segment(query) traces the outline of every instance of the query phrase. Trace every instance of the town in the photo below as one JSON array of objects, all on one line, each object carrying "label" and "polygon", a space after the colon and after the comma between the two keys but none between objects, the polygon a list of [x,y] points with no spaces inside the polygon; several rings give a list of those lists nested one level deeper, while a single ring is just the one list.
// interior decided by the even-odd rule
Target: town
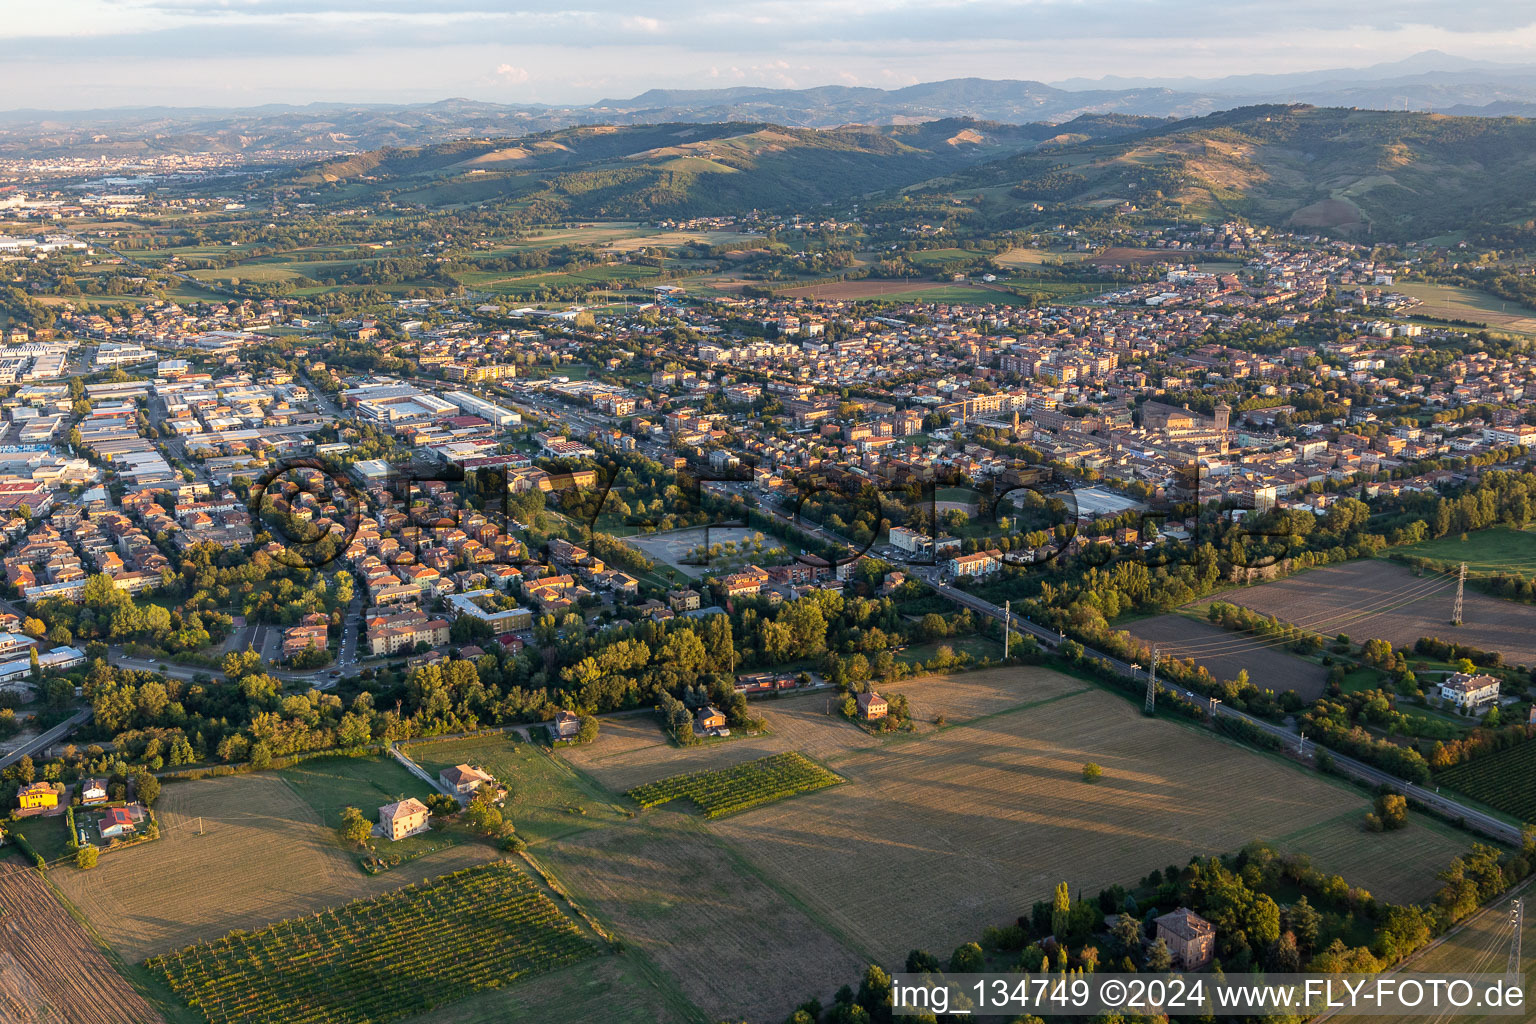
[{"label": "town", "polygon": [[[1525,889],[1536,867],[1536,241],[1499,200],[1378,189],[1381,166],[1465,142],[1495,166],[1526,143],[1524,118],[1285,103],[995,120],[962,111],[771,125],[679,93],[648,107],[472,107],[198,113],[78,112],[42,144],[35,124],[0,132],[0,914],[25,922],[0,940],[0,1017],[102,1024],[521,1019],[834,1024],[891,1020],[899,978],[1402,974],[1524,970]],[[1277,138],[1334,168],[1304,201],[1263,182],[1302,180]],[[162,116],[180,142],[114,143]]]}]

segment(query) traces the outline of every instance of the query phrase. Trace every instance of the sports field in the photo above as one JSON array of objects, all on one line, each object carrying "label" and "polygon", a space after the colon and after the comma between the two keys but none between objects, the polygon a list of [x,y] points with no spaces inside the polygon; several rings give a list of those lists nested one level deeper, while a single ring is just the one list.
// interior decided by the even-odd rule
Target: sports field
[{"label": "sports field", "polygon": [[498,856],[488,844],[466,843],[424,856],[373,878],[361,872],[355,857],[339,845],[333,828],[277,774],[264,773],[166,785],[155,809],[163,831],[160,840],[104,857],[95,870],[54,872],[53,879],[105,938],[130,962],[218,937],[236,928],[257,929],[277,919],[311,912],[483,862]]}]

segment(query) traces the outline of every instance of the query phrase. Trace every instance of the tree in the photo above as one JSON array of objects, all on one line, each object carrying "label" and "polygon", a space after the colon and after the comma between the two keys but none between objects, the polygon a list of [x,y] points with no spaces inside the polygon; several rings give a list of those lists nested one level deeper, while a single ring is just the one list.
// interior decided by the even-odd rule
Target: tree
[{"label": "tree", "polygon": [[347,806],[341,813],[341,823],[337,830],[339,838],[345,843],[361,846],[366,843],[372,832],[372,823],[355,807]]},{"label": "tree", "polygon": [[1093,762],[1088,762],[1083,765],[1082,773],[1085,781],[1091,783],[1098,781],[1103,776],[1103,771],[1102,767]]},{"label": "tree", "polygon": [[1172,957],[1165,940],[1159,937],[1147,953],[1146,965],[1149,970],[1156,972],[1162,972],[1170,970],[1172,966]]},{"label": "tree", "polygon": [[972,942],[960,945],[954,951],[949,962],[949,971],[957,973],[973,973],[981,971],[984,966],[984,957],[983,952],[979,944]]},{"label": "tree", "polygon": [[1063,880],[1056,888],[1053,898],[1051,917],[1052,934],[1060,941],[1064,938],[1070,926],[1071,899],[1067,884]]},{"label": "tree", "polygon": [[39,682],[42,677],[42,671],[39,656],[35,647],[29,650],[29,660],[31,677],[34,682]]},{"label": "tree", "polygon": [[1292,905],[1284,911],[1285,928],[1295,936],[1298,945],[1303,952],[1309,952],[1315,947],[1321,925],[1321,914],[1310,905],[1304,894]]},{"label": "tree", "polygon": [[75,858],[76,866],[83,870],[88,870],[96,866],[99,858],[99,849],[91,844],[86,844],[79,847],[76,852]]},{"label": "tree", "polygon": [[131,776],[138,801],[147,807],[153,805],[160,794],[161,785],[158,779],[150,773],[144,771],[140,771]]},{"label": "tree", "polygon": [[1142,925],[1140,920],[1127,913],[1121,913],[1116,917],[1111,930],[1111,937],[1115,944],[1116,950],[1124,956],[1133,957],[1140,952],[1142,937]]}]

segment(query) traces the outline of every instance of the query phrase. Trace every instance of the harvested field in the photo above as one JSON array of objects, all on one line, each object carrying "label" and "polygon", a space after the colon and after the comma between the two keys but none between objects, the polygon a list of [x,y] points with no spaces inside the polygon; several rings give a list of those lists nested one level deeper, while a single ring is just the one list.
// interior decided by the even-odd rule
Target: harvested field
[{"label": "harvested field", "polygon": [[[1446,868],[1452,859],[1469,851],[1478,837],[1459,832],[1429,816],[1411,813],[1409,827],[1385,833],[1366,833],[1363,828],[1364,808],[1274,840],[1273,845],[1284,853],[1299,852],[1307,854],[1316,868],[1328,874],[1340,874],[1346,881],[1368,889],[1376,898],[1399,904],[1427,902],[1440,887],[1435,875]],[[1382,861],[1390,865],[1390,870],[1382,870]],[[1371,885],[1364,879],[1376,879]]]},{"label": "harvested field", "polygon": [[1422,301],[1410,313],[1446,319],[1458,319],[1484,323],[1493,329],[1529,334],[1536,333],[1536,316],[1518,302],[1507,300],[1483,291],[1452,285],[1418,281],[1395,283],[1392,289]]},{"label": "harvested field", "polygon": [[[893,963],[914,947],[943,950],[977,937],[983,926],[1008,923],[1062,880],[1089,895],[1110,884],[1133,882],[1158,865],[1185,862],[1192,855],[1234,851],[1251,840],[1276,838],[1370,809],[1363,795],[1192,729],[1144,717],[1128,702],[1096,689],[987,718],[919,740],[852,754],[835,764],[848,783],[709,826],[851,943]],[[1402,872],[1390,859],[1369,857],[1376,836],[1361,831],[1352,883],[1373,889],[1389,886]],[[893,900],[849,898],[873,877],[900,896]],[[1104,767],[1098,783],[1084,782],[1081,767],[1090,760]]]},{"label": "harvested field", "polygon": [[[1310,701],[1321,697],[1326,688],[1327,670],[1277,647],[1260,648],[1260,641],[1178,613],[1171,613],[1135,621],[1125,627],[1133,636],[1148,643],[1157,643],[1166,656],[1177,658],[1191,656],[1219,679],[1234,679],[1244,668],[1255,685],[1280,693],[1293,688],[1302,699]],[[1229,646],[1212,648],[1212,653],[1185,655],[1180,649],[1225,641]],[[1240,643],[1244,639],[1254,640],[1252,645]]]},{"label": "harvested field", "polygon": [[1280,581],[1222,592],[1218,598],[1325,634],[1346,633],[1357,642],[1371,638],[1384,639],[1398,646],[1411,646],[1419,637],[1430,636],[1504,654],[1505,661],[1517,664],[1536,664],[1536,608],[1496,598],[1467,589],[1464,599],[1463,626],[1451,626],[1455,587],[1449,577],[1440,586],[1402,566],[1382,560],[1368,559],[1307,571]]},{"label": "harvested field", "polygon": [[860,977],[868,962],[835,939],[767,882],[742,865],[738,858],[691,817],[660,809],[631,824],[592,831],[539,851],[539,858],[590,912],[610,923],[619,938],[636,947],[675,978],[683,994],[714,1020],[778,1021],[786,1017],[798,1003],[815,994],[827,999],[838,987]]},{"label": "harvested field", "polygon": [[1133,265],[1163,263],[1181,263],[1199,259],[1204,254],[1188,253],[1163,249],[1146,249],[1117,246],[1110,246],[1100,253],[1084,257],[1084,261],[1096,264],[1118,264]]},{"label": "harvested field", "polygon": [[71,917],[40,876],[14,858],[0,859],[0,1021],[17,1024],[160,1024],[162,1017],[115,969],[112,963],[81,926]]},{"label": "harvested field", "polygon": [[[276,774],[251,774],[167,785],[155,807],[163,831],[160,840],[103,858],[97,868],[85,872],[69,869],[54,872],[55,881],[95,927],[126,959],[134,962],[199,941],[215,939],[234,929],[259,928],[271,922],[364,897],[496,858],[488,844],[466,843],[419,858],[373,878],[362,873],[354,856],[339,845],[332,826],[322,825],[314,811]],[[203,818],[204,834],[198,834],[197,818]]]},{"label": "harvested field", "polygon": [[[829,689],[751,702],[751,709],[767,721],[768,734],[691,747],[672,746],[652,715],[605,720],[597,740],[586,746],[563,748],[561,755],[615,794],[679,773],[730,766],[775,753],[798,750],[819,761],[835,762],[851,752],[911,738],[905,733],[886,738],[872,736],[839,715],[837,695]],[[1084,689],[1087,684],[1048,670],[1031,667],[1011,667],[977,671],[954,676],[925,676],[894,683],[881,692],[906,695],[919,734],[934,731],[933,719],[942,714],[951,725],[1026,704],[1047,700]]]},{"label": "harvested field", "polygon": [[882,279],[871,278],[861,280],[839,281],[789,288],[779,289],[776,294],[791,298],[809,298],[825,301],[851,301],[883,298],[895,295],[905,296],[926,291],[936,291],[946,287],[945,283],[915,279]]}]

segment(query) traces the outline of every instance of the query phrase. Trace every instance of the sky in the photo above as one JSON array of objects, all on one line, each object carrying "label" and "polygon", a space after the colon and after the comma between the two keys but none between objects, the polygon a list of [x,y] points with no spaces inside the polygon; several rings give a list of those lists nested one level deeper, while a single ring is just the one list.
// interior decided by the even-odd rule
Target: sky
[{"label": "sky", "polygon": [[966,76],[1047,81],[1107,76],[1200,77],[1357,67],[1398,60],[1428,48],[1490,61],[1536,63],[1536,5],[1478,0],[1395,0],[1387,5],[1346,0],[772,0],[570,0],[572,7],[516,0],[0,0],[0,108],[72,109],[139,105],[222,106],[317,102],[428,102],[455,96],[506,103],[576,104],[632,96],[651,88],[716,88],[745,85],[797,88],[831,84],[889,87]]}]

